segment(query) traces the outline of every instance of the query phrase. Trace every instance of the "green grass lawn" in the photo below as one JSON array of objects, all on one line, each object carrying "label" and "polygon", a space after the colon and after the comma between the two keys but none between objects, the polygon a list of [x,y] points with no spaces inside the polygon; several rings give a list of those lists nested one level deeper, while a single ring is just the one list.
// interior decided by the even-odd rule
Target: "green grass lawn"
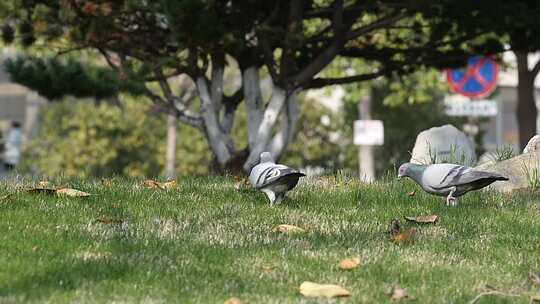
[{"label": "green grass lawn", "polygon": [[[475,192],[462,198],[458,207],[446,207],[444,198],[429,196],[408,181],[365,185],[341,178],[304,179],[283,204],[271,209],[263,194],[249,190],[236,190],[232,177],[211,177],[207,178],[180,178],[176,188],[167,191],[140,188],[140,181],[117,179],[110,188],[97,181],[54,181],[55,186],[65,184],[96,195],[86,198],[59,197],[21,191],[34,184],[29,180],[7,181],[0,184],[0,197],[14,193],[0,201],[0,303],[105,303],[221,303],[234,296],[247,303],[392,303],[388,291],[397,284],[406,289],[412,299],[404,300],[419,303],[467,303],[490,288],[503,294],[482,296],[476,303],[528,303],[533,296],[540,295],[540,286],[527,280],[529,271],[540,273],[540,199],[526,194],[505,196],[491,192]],[[337,284],[352,292],[350,299],[305,299],[298,291],[303,281]],[[393,218],[400,219],[403,229],[414,227],[417,231],[415,238],[405,243],[394,243],[385,231]],[[403,216],[438,214],[441,220],[436,224],[421,225],[405,222]],[[306,229],[305,233],[290,235],[271,232],[277,224],[291,224]],[[336,265],[342,258],[361,257],[362,266],[349,271],[340,270]],[[415,196],[407,196],[412,190],[418,190]]]}]

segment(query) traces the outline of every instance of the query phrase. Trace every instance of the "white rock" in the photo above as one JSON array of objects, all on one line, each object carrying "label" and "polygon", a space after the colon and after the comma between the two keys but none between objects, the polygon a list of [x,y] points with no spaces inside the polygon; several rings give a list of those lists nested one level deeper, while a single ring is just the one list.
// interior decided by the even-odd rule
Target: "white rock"
[{"label": "white rock", "polygon": [[473,165],[476,161],[476,155],[473,143],[465,134],[452,125],[448,124],[440,127],[434,127],[423,131],[418,134],[412,153],[410,163],[423,164],[442,163],[446,162],[467,165]]},{"label": "white rock", "polygon": [[538,151],[540,150],[540,135],[534,135],[529,141],[523,151],[523,153],[528,153]]}]

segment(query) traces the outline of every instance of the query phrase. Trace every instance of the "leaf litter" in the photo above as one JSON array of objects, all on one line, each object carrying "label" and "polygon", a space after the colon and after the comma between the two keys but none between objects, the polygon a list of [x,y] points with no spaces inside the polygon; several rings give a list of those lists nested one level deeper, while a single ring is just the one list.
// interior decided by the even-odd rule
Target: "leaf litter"
[{"label": "leaf litter", "polygon": [[300,292],[303,296],[307,297],[324,298],[330,298],[347,297],[352,296],[350,292],[344,288],[340,286],[332,284],[320,284],[312,282],[306,281],[300,285]]}]

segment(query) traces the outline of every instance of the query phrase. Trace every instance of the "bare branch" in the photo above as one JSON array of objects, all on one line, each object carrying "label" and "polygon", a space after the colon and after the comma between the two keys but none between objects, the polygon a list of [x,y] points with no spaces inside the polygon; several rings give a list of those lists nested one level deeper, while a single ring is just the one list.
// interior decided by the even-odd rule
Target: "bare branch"
[{"label": "bare branch", "polygon": [[395,23],[400,20],[405,18],[407,16],[404,14],[393,14],[388,16],[383,17],[371,23],[351,31],[346,35],[346,40],[353,40],[372,31]]},{"label": "bare branch", "polygon": [[372,73],[356,75],[352,76],[337,78],[316,78],[311,81],[306,85],[302,87],[303,89],[318,88],[324,87],[329,85],[346,84],[348,83],[364,81],[377,78],[384,75],[389,71],[385,69],[380,70]]},{"label": "bare branch", "polygon": [[194,115],[187,110],[188,109],[181,110],[176,107],[171,107],[170,103],[165,100],[160,96],[154,93],[149,90],[146,90],[145,95],[156,104],[162,105],[169,109],[174,109],[178,117],[181,122],[196,128],[200,130],[204,130],[203,119],[198,115]]}]

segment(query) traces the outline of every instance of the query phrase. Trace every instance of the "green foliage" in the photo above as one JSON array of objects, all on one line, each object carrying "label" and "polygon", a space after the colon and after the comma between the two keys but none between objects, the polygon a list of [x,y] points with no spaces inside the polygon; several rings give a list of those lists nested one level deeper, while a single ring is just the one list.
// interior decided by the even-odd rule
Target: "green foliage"
[{"label": "green foliage", "polygon": [[[165,158],[165,116],[148,115],[151,107],[148,101],[124,98],[122,108],[103,103],[98,106],[89,102],[64,101],[51,105],[45,109],[40,133],[28,148],[24,158],[23,168],[32,172],[49,176],[61,175],[86,177],[119,175],[130,176],[157,176],[163,171]],[[177,173],[191,175],[207,173],[210,154],[200,132],[188,127],[180,127],[178,137],[178,156]]]},{"label": "green foliage", "polygon": [[282,158],[283,162],[296,167],[304,167],[308,166],[319,167],[323,167],[328,171],[332,172],[342,168],[347,165],[343,163],[343,155],[347,147],[347,141],[343,136],[343,128],[345,127],[340,113],[335,113],[324,106],[312,100],[306,99],[301,104],[299,121],[297,126],[298,130],[295,138]]},{"label": "green foliage", "polygon": [[127,81],[121,80],[115,72],[107,68],[88,65],[84,65],[72,58],[60,59],[56,57],[44,58],[25,56],[20,56],[14,59],[10,59],[6,61],[5,66],[13,81],[36,91],[41,95],[51,100],[59,99],[64,96],[69,95],[82,98],[87,97],[104,98],[116,96],[119,92],[128,92],[134,94],[143,94],[145,85],[134,80]]},{"label": "green foliage", "polygon": [[529,160],[529,163],[523,162],[521,164],[521,170],[526,179],[527,183],[529,189],[534,190],[540,189],[540,168],[539,163],[540,161],[537,159],[533,159],[532,156]]},{"label": "green foliage", "polygon": [[507,160],[515,156],[515,152],[512,145],[508,144],[509,145],[504,145],[501,147],[497,147],[495,151],[491,153],[491,159],[496,162]]}]

